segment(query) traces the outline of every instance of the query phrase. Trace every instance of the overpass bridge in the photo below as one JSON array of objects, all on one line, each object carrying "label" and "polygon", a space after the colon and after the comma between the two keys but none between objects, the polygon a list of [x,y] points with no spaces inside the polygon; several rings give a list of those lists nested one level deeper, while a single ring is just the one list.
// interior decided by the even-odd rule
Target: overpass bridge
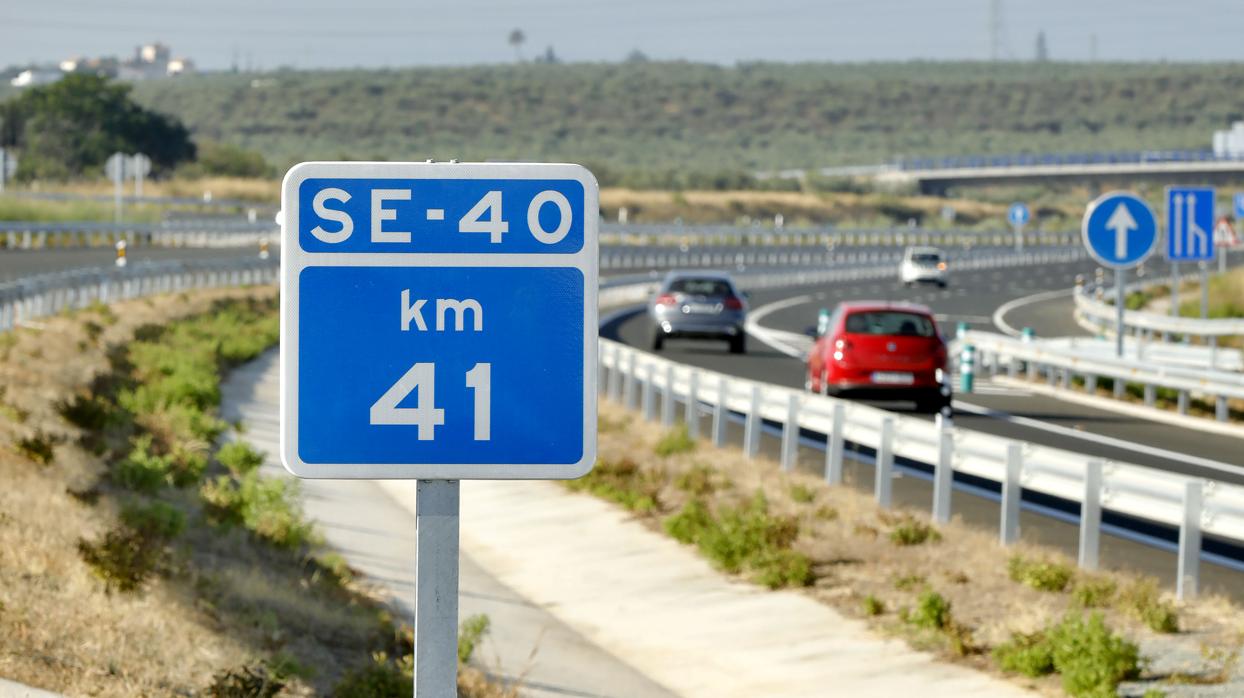
[{"label": "overpass bridge", "polygon": [[[1132,153],[1090,153],[1084,154],[992,156],[907,159],[880,165],[823,168],[815,171],[819,176],[866,178],[897,188],[914,188],[925,194],[943,194],[951,188],[969,186],[1010,185],[1064,183],[1108,185],[1148,180],[1166,183],[1219,183],[1244,182],[1244,158],[1219,156],[1211,151],[1149,151]],[[810,170],[789,169],[762,175],[767,177],[800,178],[806,177]]]}]

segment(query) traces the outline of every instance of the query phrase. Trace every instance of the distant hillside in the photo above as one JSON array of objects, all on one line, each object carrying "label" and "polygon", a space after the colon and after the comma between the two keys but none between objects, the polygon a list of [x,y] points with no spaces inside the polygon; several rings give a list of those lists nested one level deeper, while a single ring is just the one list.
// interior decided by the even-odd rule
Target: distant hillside
[{"label": "distant hillside", "polygon": [[1244,66],[1228,64],[982,64],[959,63],[748,65],[733,68],[681,63],[532,65],[196,76],[137,85],[134,96],[144,104],[179,116],[197,136],[257,149],[279,166],[308,158],[463,159],[575,160],[617,172],[710,171],[877,162],[894,156],[1208,147],[1212,131],[1244,116]]}]

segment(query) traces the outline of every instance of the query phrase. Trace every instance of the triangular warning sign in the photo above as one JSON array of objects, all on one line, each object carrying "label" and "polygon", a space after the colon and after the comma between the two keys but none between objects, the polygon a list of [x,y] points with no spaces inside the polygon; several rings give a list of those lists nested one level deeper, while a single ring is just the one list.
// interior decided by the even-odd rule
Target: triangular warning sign
[{"label": "triangular warning sign", "polygon": [[1213,235],[1215,246],[1220,247],[1233,247],[1239,245],[1239,239],[1235,229],[1230,219],[1226,217],[1221,217],[1217,222],[1215,226]]}]

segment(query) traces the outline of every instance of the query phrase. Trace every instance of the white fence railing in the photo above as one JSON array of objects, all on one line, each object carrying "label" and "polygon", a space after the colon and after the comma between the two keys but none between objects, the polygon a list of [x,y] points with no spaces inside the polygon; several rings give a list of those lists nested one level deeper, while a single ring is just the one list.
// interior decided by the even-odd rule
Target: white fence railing
[{"label": "white fence railing", "polygon": [[[615,223],[603,222],[601,226],[601,244],[617,243],[649,245],[690,243],[697,244],[793,245],[835,247],[850,246],[872,246],[901,247],[909,245],[931,245],[943,247],[968,249],[985,246],[1013,247],[1015,243],[1014,232],[1006,230],[933,229],[918,227],[900,227],[853,229],[825,226],[801,228],[670,223],[653,224]],[[1071,231],[1043,231],[1029,230],[1025,235],[1025,247],[1081,246],[1079,233]]]},{"label": "white fence railing", "polygon": [[[1022,374],[1030,380],[1046,379],[1051,386],[1070,389],[1077,378],[1082,379],[1085,393],[1096,394],[1100,378],[1111,379],[1114,398],[1123,397],[1127,384],[1141,386],[1146,406],[1155,406],[1159,388],[1177,392],[1177,409],[1180,414],[1188,414],[1190,397],[1202,397],[1215,404],[1215,418],[1221,422],[1229,419],[1229,399],[1244,399],[1244,374],[1221,371],[1212,371],[1176,366],[1167,366],[1131,359],[1106,358],[1090,355],[1062,346],[1053,346],[1039,340],[1029,341],[976,330],[966,330],[960,333],[956,341],[958,347],[971,346],[974,350],[974,371],[1017,378]],[[956,350],[953,355],[962,363],[962,351]]]},{"label": "white fence railing", "polygon": [[273,223],[251,223],[244,220],[189,220],[153,224],[131,223],[0,221],[0,249],[15,250],[96,247],[109,247],[122,240],[131,246],[140,245],[174,247],[256,247],[263,243],[272,243],[279,239],[279,228]]},{"label": "white fence railing", "polygon": [[91,268],[31,276],[0,284],[0,332],[10,330],[24,322],[52,315],[67,309],[81,309],[95,302],[105,303],[159,293],[177,292],[192,289],[243,285],[275,282],[279,268],[275,260],[240,259],[234,260],[186,261],[140,263],[124,268]]},{"label": "white fence railing", "polygon": [[858,404],[679,364],[609,340],[601,339],[601,391],[611,399],[671,426],[680,414],[694,436],[700,435],[702,417],[710,418],[709,435],[715,444],[725,444],[727,421],[733,413],[745,415],[743,447],[750,457],[758,454],[763,420],[781,425],[781,467],[788,472],[796,466],[801,429],[825,435],[824,476],[832,484],[841,484],[845,446],[851,444],[875,450],[875,496],[880,505],[889,506],[896,457],[933,466],[933,518],[941,523],[950,520],[954,472],[1002,483],[1000,539],[1006,544],[1018,540],[1021,489],[1081,504],[1079,562],[1089,570],[1098,566],[1103,509],[1179,529],[1178,592],[1182,599],[1196,594],[1203,533],[1244,543],[1244,488],[955,428],[941,417],[934,423]]}]

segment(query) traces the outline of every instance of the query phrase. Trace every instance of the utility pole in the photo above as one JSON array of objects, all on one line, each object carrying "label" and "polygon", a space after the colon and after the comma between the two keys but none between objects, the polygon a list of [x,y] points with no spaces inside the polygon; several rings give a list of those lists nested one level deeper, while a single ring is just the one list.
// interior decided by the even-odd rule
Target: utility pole
[{"label": "utility pole", "polygon": [[1049,59],[1049,55],[1047,41],[1045,32],[1042,30],[1038,32],[1036,39],[1035,60],[1040,63],[1047,62]]}]

